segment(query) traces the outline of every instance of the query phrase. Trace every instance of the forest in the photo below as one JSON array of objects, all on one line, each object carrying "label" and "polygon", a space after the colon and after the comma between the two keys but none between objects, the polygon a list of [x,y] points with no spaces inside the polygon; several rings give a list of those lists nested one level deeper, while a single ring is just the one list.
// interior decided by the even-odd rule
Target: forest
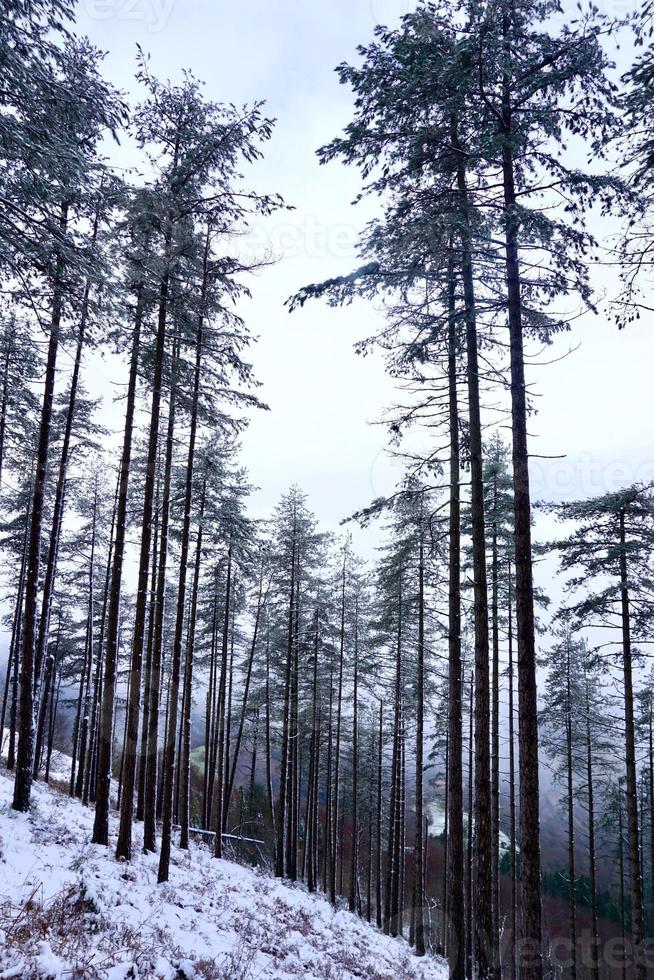
[{"label": "forest", "polygon": [[[284,264],[284,254],[244,249],[241,242],[260,221],[283,220],[295,203],[258,179],[277,125],[263,101],[235,105],[181,66],[170,81],[143,47],[133,54],[135,100],[106,79],[103,52],[77,30],[75,0],[4,0],[0,14],[0,609],[0,772],[10,780],[12,820],[35,811],[34,794],[44,782],[89,812],[89,840],[123,868],[150,854],[157,885],[164,889],[192,848],[259,869],[369,923],[378,936],[405,939],[428,976],[460,980],[619,980],[654,976],[654,482],[627,483],[584,498],[540,501],[531,484],[539,401],[530,380],[532,348],[543,357],[582,315],[603,317],[627,349],[636,324],[651,317],[654,238],[654,3],[615,6],[550,0],[440,0],[404,5],[391,26],[373,26],[335,71],[349,98],[349,122],[315,148],[319,163],[351,168],[370,219],[359,226],[354,265],[318,282],[296,282],[283,315],[327,307],[335,327],[351,306],[381,310],[376,332],[348,337],[357,354],[380,358],[396,396],[378,420],[400,477],[388,493],[352,500],[338,527],[326,527],[292,472],[274,510],[260,517],[240,444],[253,416],[266,411],[265,374],[247,312],[261,271]],[[0,954],[0,976],[60,976],[11,966]],[[356,550],[362,530],[377,541],[373,556]],[[639,393],[651,437],[651,389]],[[0,946],[13,944],[0,902]],[[99,364],[111,377],[109,394],[99,391]],[[134,163],[119,166],[116,147],[126,145]],[[174,976],[246,977],[246,973],[183,973]],[[612,406],[626,433],[634,421]],[[91,966],[72,976],[106,976]],[[596,389],[597,405],[614,394]]]}]

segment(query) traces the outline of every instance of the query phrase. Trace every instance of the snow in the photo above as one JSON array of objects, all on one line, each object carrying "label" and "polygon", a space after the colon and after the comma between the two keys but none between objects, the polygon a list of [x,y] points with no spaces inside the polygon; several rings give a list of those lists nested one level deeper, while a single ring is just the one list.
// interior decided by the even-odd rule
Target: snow
[{"label": "snow", "polygon": [[387,937],[345,910],[334,910],[324,899],[310,895],[301,887],[291,887],[255,869],[213,858],[207,844],[192,844],[189,853],[173,848],[170,883],[156,885],[158,856],[140,854],[140,827],[136,824],[133,863],[116,862],[112,856],[117,821],[112,813],[110,848],[90,844],[93,811],[42,783],[35,783],[30,814],[21,814],[11,810],[12,777],[0,768],[0,978],[95,977],[110,980],[157,978],[164,980],[290,978],[328,980],[446,980],[445,964],[435,958],[416,959],[405,942]]}]

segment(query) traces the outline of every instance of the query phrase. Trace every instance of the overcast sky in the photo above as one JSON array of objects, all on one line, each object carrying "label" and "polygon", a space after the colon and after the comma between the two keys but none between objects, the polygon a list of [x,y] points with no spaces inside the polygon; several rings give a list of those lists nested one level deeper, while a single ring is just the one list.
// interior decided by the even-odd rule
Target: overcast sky
[{"label": "overcast sky", "polygon": [[[272,412],[256,416],[243,440],[244,460],[259,491],[253,503],[258,513],[268,512],[291,482],[300,483],[324,527],[336,527],[340,519],[392,487],[399,469],[384,456],[385,433],[373,423],[394,397],[380,359],[356,357],[351,345],[373,330],[379,314],[367,304],[336,311],[316,302],[289,317],[282,303],[299,286],[352,269],[354,240],[367,212],[349,205],[360,186],[358,174],[337,164],[319,167],[314,150],[337,134],[351,116],[351,93],[339,85],[333,69],[341,61],[354,59],[357,44],[369,42],[376,22],[394,24],[411,5],[403,0],[330,0],[329,5],[298,0],[249,0],[241,4],[222,0],[81,0],[77,26],[108,53],[104,73],[133,98],[138,98],[133,78],[137,42],[150,54],[153,73],[174,79],[185,66],[205,81],[208,99],[238,103],[265,98],[268,113],[278,119],[275,135],[251,179],[258,189],[281,193],[296,211],[267,221],[265,235],[281,260],[253,281],[254,298],[243,311],[259,341],[252,358]],[[532,420],[532,452],[565,459],[533,460],[533,496],[553,498],[587,495],[637,480],[654,478],[654,444],[652,384],[654,336],[647,320],[621,334],[605,314],[578,320],[572,333],[548,351],[544,359],[555,363],[531,368],[529,379],[537,396],[538,414]],[[611,276],[602,269],[597,286],[611,293]],[[568,358],[557,360],[570,346],[580,345]]]}]

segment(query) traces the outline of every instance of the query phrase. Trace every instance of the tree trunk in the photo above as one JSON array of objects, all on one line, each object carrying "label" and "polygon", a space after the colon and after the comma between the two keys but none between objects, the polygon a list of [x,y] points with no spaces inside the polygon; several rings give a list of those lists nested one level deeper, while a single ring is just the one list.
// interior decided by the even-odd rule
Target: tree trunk
[{"label": "tree trunk", "polygon": [[354,658],[353,663],[353,708],[352,731],[352,815],[350,876],[348,906],[350,912],[355,912],[357,903],[358,883],[358,840],[359,832],[358,809],[358,684],[359,680],[358,671],[358,597],[355,612]]},{"label": "tree trunk", "polygon": [[568,892],[569,934],[571,950],[570,971],[570,980],[576,980],[577,972],[576,927],[576,888],[575,855],[574,808],[573,757],[572,706],[571,699],[570,654],[568,646],[566,666],[566,753],[567,787],[568,841]]},{"label": "tree trunk", "polygon": [[[228,812],[234,784],[238,760],[240,753],[247,710],[252,673],[261,618],[267,596],[267,589],[265,598],[263,592],[263,582],[261,577],[259,585],[259,591],[252,639],[249,654],[244,685],[243,697],[236,739],[234,747],[232,763],[229,775],[226,797],[226,808]],[[263,569],[261,575],[263,576]]]},{"label": "tree trunk", "polygon": [[517,970],[516,955],[518,938],[517,933],[518,913],[517,906],[517,873],[516,804],[514,716],[514,669],[513,646],[513,621],[512,610],[513,604],[512,573],[510,560],[507,575],[509,592],[508,601],[508,678],[509,692],[508,696],[509,732],[509,780],[510,862],[510,921],[511,937],[509,954],[510,958],[509,975],[510,980],[515,980]]},{"label": "tree trunk", "polygon": [[265,682],[266,692],[265,715],[266,749],[266,781],[271,824],[271,828],[273,839],[275,839],[275,812],[272,773],[271,719],[270,665],[270,641],[268,636],[266,647],[266,678]]},{"label": "tree trunk", "polygon": [[502,111],[504,136],[502,155],[505,219],[505,251],[511,378],[512,443],[514,504],[515,590],[518,657],[520,806],[521,874],[521,980],[541,980],[543,972],[542,940],[541,860],[540,856],[538,719],[531,527],[531,513],[527,421],[527,404],[524,359],[521,292],[518,243],[519,225],[514,179],[512,115],[510,79],[509,4],[505,3],[503,16],[506,61]]},{"label": "tree trunk", "polygon": [[378,750],[377,769],[377,792],[376,815],[375,852],[376,882],[376,924],[378,929],[382,929],[382,775],[383,753],[383,703],[380,698],[379,708]]},{"label": "tree trunk", "polygon": [[83,805],[88,805],[90,800],[95,800],[95,779],[97,766],[98,716],[102,683],[102,669],[107,615],[116,519],[119,484],[117,480],[112,513],[104,588],[97,658],[93,689],[93,697],[90,722],[89,747],[82,799]]},{"label": "tree trunk", "polygon": [[339,807],[340,755],[343,682],[344,665],[346,590],[347,553],[344,553],[341,581],[341,598],[338,681],[336,711],[336,726],[334,754],[333,803],[331,858],[330,865],[329,898],[333,905],[336,901],[337,824]]},{"label": "tree trunk", "polygon": [[187,850],[189,845],[190,801],[191,789],[191,744],[193,661],[195,649],[195,636],[197,617],[202,549],[203,525],[206,485],[206,475],[202,489],[196,547],[196,551],[187,644],[184,696],[182,708],[182,744],[180,756],[181,787],[180,822],[181,826],[180,847]]},{"label": "tree trunk", "polygon": [[[24,602],[24,587],[27,557],[28,535],[30,520],[30,514],[29,509],[26,517],[23,538],[21,564],[15,601],[5,686],[3,698],[2,714],[0,720],[0,756],[1,758],[4,739],[6,712],[10,690],[13,686],[11,702],[10,718],[13,714],[13,719],[10,724],[10,742],[12,746],[12,751],[8,753],[7,769],[13,769],[13,762],[9,765],[9,758],[14,756],[13,745],[15,737],[15,710],[17,695],[17,685],[19,650],[23,606]],[[16,681],[12,681],[12,674]]]},{"label": "tree trunk", "polygon": [[454,268],[451,262],[449,268],[448,354],[449,430],[450,437],[449,486],[448,683],[448,747],[449,755],[447,795],[448,799],[448,860],[446,872],[448,917],[446,946],[449,962],[450,980],[463,980],[465,959],[464,922],[463,788],[462,679],[461,653],[460,540],[460,455],[457,377],[457,334]]},{"label": "tree trunk", "polygon": [[585,690],[586,700],[586,762],[588,793],[588,837],[589,859],[589,879],[591,910],[591,959],[590,968],[592,980],[599,980],[600,976],[597,898],[596,867],[595,823],[594,784],[592,738],[590,715],[590,701],[588,683],[588,678],[586,678]]},{"label": "tree trunk", "polygon": [[491,750],[492,758],[491,797],[491,858],[492,906],[492,933],[494,973],[496,980],[501,980],[501,967],[499,941],[500,927],[500,880],[499,876],[500,800],[499,702],[499,611],[498,607],[499,571],[497,511],[497,474],[495,473],[493,485],[491,544],[492,583],[491,590],[492,654]]},{"label": "tree trunk", "polygon": [[[90,297],[90,281],[87,280],[83,297],[77,342],[70,385],[68,405],[65,422],[60,460],[55,492],[55,496],[43,588],[39,628],[35,660],[35,694],[37,702],[41,679],[42,666],[47,652],[49,629],[50,613],[55,582],[60,538],[65,502],[65,487],[70,457],[70,449],[75,417],[82,354],[85,341]],[[91,246],[93,251],[97,237],[98,223],[98,213],[96,209]]]},{"label": "tree trunk", "polygon": [[227,559],[225,610],[221,650],[221,661],[217,708],[218,716],[216,728],[217,746],[217,769],[214,781],[213,818],[215,825],[214,854],[215,858],[222,858],[223,809],[224,779],[225,721],[225,692],[230,622],[230,608],[232,569],[232,547],[230,542]]},{"label": "tree trunk", "polygon": [[[157,466],[157,456],[165,351],[169,272],[166,267],[161,283],[154,361],[154,371],[144,489],[141,537],[136,602],[128,684],[128,711],[125,746],[126,753],[116,854],[116,858],[130,860],[132,847],[133,795],[138,754],[138,739],[141,697],[141,681],[144,637],[147,611],[148,588],[154,497]],[[166,237],[166,256],[170,251],[170,230]],[[174,389],[174,364],[171,384]]]},{"label": "tree trunk", "polygon": [[[175,769],[175,740],[177,724],[179,679],[181,663],[189,547],[196,437],[197,433],[199,395],[203,347],[204,318],[208,284],[208,268],[210,244],[210,225],[206,232],[203,262],[203,274],[195,342],[195,362],[190,420],[191,420],[185,482],[185,492],[177,598],[176,620],[173,646],[170,708],[164,753],[163,816],[161,850],[158,877],[159,884],[168,880],[172,829],[173,782]],[[191,637],[188,642],[186,663],[187,671],[185,682],[188,689],[188,752],[187,769],[190,764],[190,709],[193,648],[194,615],[197,611],[197,592],[194,588],[194,606],[189,626]],[[199,520],[196,571],[199,576],[205,486],[203,486]],[[182,819],[182,831],[188,847],[188,782],[191,774],[187,770],[186,783],[185,815]]]},{"label": "tree trunk", "polygon": [[424,693],[425,647],[424,598],[424,554],[423,531],[421,526],[420,535],[418,618],[417,669],[415,787],[415,830],[413,874],[414,878],[413,890],[414,898],[413,906],[415,951],[418,956],[425,955],[423,874],[423,785]]},{"label": "tree trunk", "polygon": [[475,905],[473,890],[473,818],[474,796],[473,790],[474,784],[474,696],[475,684],[473,671],[470,678],[469,711],[468,773],[468,816],[467,829],[466,904],[465,918],[466,930],[466,974],[467,980],[472,980],[473,976],[473,912]]},{"label": "tree trunk", "polygon": [[[470,244],[469,221],[467,217],[468,201],[465,173],[460,163],[457,173],[457,184],[464,215],[462,242],[462,273],[465,309],[471,490],[471,508],[474,596],[475,658],[475,775],[473,868],[475,903],[474,930],[474,957],[477,980],[488,980],[494,973],[494,949],[492,922],[492,836],[491,823],[489,655],[488,608],[483,476],[482,437],[479,388],[478,349],[474,282]],[[453,133],[453,145],[458,148],[458,134]]]},{"label": "tree trunk", "polygon": [[[157,578],[151,661],[148,679],[149,683],[144,692],[144,698],[148,703],[147,757],[146,762],[144,812],[144,827],[143,848],[146,853],[156,851],[156,820],[161,812],[161,794],[159,780],[159,727],[164,655],[163,651],[166,598],[166,583],[173,461],[177,398],[175,379],[175,367],[173,367],[165,445],[165,457],[161,504],[160,540],[158,551]],[[178,350],[175,342],[172,361],[177,362]],[[167,711],[165,733],[169,716]]]},{"label": "tree trunk", "polygon": [[[57,256],[50,329],[37,448],[35,477],[32,495],[30,527],[25,586],[25,605],[19,679],[18,728],[18,741],[15,778],[12,808],[24,813],[29,809],[33,774],[34,733],[34,704],[37,602],[40,577],[41,537],[49,452],[56,369],[63,304],[61,279],[63,271],[63,259]],[[65,231],[67,223],[67,205],[62,204],[60,218],[61,231]]]},{"label": "tree trunk", "polygon": [[634,950],[634,974],[637,980],[645,980],[644,931],[644,909],[639,837],[638,799],[635,738],[630,612],[625,525],[624,510],[619,511],[620,559],[620,583],[624,693],[626,789],[626,803],[631,879],[632,934]]},{"label": "tree trunk", "polygon": [[281,753],[279,783],[279,796],[277,810],[277,838],[275,874],[279,877],[284,877],[286,873],[286,843],[288,818],[287,805],[289,774],[289,740],[290,710],[293,664],[293,646],[296,557],[296,529],[294,524],[291,557],[291,576],[289,596],[289,611],[287,657],[285,674]]},{"label": "tree trunk", "polygon": [[108,825],[112,761],[112,748],[116,675],[119,636],[122,571],[124,557],[130,468],[137,380],[138,376],[141,331],[143,316],[143,286],[137,290],[135,322],[132,341],[123,444],[120,466],[116,522],[116,535],[111,576],[107,624],[107,638],[102,681],[102,696],[98,738],[96,790],[96,804],[92,842],[108,846]]}]

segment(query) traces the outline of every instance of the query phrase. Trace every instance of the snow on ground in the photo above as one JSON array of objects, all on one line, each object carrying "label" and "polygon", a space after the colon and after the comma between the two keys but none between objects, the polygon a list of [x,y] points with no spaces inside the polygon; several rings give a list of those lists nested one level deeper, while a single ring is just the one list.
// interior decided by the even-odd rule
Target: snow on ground
[{"label": "snow on ground", "polygon": [[170,883],[156,885],[158,856],[140,854],[140,828],[136,825],[133,863],[116,862],[112,855],[117,821],[112,817],[112,839],[109,849],[90,844],[93,811],[42,783],[35,783],[30,814],[19,814],[11,809],[13,778],[0,768],[0,978],[101,978],[107,980],[158,978],[165,980],[258,980],[264,978],[320,980],[445,980],[447,973],[442,960],[413,958],[407,943],[385,937],[355,916],[337,909],[300,887],[289,887],[257,870],[212,857],[207,846],[192,844],[189,853],[173,849]]}]

